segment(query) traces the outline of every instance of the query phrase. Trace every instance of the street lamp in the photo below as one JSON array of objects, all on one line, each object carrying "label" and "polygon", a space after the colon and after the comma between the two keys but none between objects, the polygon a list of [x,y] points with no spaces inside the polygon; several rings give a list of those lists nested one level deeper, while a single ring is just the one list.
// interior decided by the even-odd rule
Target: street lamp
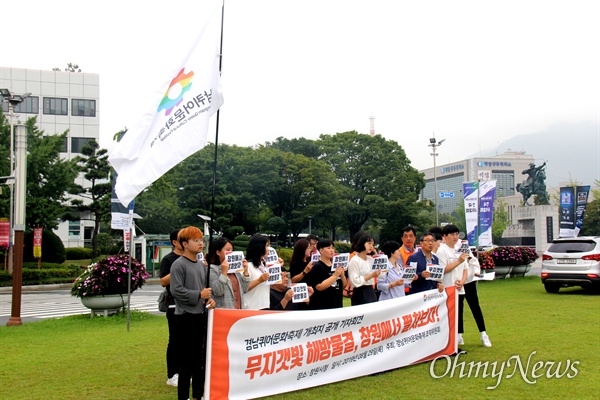
[{"label": "street lamp", "polygon": [[430,141],[429,147],[432,147],[432,153],[429,154],[433,156],[433,162],[434,184],[434,202],[436,214],[436,226],[439,226],[439,213],[437,205],[438,190],[437,185],[436,156],[437,158],[437,147],[441,146],[445,139],[443,139],[437,142],[434,136],[428,140]]},{"label": "street lamp", "polygon": [[15,233],[15,252],[14,256],[15,260],[13,273],[12,294],[12,303],[11,316],[7,322],[7,326],[11,326],[22,325],[21,314],[22,273],[23,261],[23,254],[26,202],[26,179],[27,157],[27,127],[24,125],[17,125],[16,160],[16,190],[14,223]]},{"label": "street lamp", "polygon": [[309,235],[312,234],[312,222],[313,216],[308,215],[310,216],[308,216],[309,224]]},{"label": "street lamp", "polygon": [[[27,93],[23,95],[13,95],[8,89],[4,88],[0,89],[0,93],[3,102],[7,102],[9,106],[10,136],[10,176],[14,178],[14,126],[13,122],[14,112],[14,108],[25,100],[32,93]],[[13,242],[14,220],[13,212],[14,208],[14,184],[10,184],[9,216],[10,221],[9,238],[8,261],[8,269],[9,273],[13,273]]]}]

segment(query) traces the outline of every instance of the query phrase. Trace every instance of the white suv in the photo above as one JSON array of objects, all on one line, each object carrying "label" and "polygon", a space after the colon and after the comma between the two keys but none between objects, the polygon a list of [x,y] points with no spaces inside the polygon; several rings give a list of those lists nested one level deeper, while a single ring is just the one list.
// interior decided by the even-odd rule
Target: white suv
[{"label": "white suv", "polygon": [[556,239],[543,254],[542,261],[541,279],[548,293],[557,293],[561,287],[574,286],[580,286],[586,289],[600,291],[600,236],[586,237],[564,238]]}]

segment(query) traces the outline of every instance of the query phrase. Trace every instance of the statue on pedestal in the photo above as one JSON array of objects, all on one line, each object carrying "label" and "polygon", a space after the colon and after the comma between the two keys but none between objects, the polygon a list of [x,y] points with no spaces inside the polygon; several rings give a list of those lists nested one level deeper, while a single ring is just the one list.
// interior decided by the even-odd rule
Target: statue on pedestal
[{"label": "statue on pedestal", "polygon": [[544,204],[549,204],[549,199],[546,190],[546,186],[545,182],[546,176],[544,167],[547,165],[545,161],[540,167],[536,167],[534,163],[529,163],[529,168],[523,171],[522,174],[527,174],[528,176],[526,180],[516,186],[517,191],[523,195],[523,206],[530,206],[528,199],[533,195],[537,195],[535,203],[539,205]]}]

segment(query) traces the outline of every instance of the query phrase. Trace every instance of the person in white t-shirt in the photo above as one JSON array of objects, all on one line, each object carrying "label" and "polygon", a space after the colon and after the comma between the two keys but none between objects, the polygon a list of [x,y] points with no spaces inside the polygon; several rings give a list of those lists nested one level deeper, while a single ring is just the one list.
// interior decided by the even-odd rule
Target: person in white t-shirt
[{"label": "person in white t-shirt", "polygon": [[[436,254],[438,258],[440,266],[444,266],[444,274],[442,282],[445,287],[456,286],[459,297],[458,308],[459,315],[458,318],[458,330],[459,334],[457,339],[460,344],[463,331],[463,323],[462,319],[463,311],[463,301],[461,301],[460,296],[464,296],[464,286],[467,279],[468,271],[468,266],[467,261],[470,254],[462,253],[457,253],[454,247],[459,242],[459,229],[454,225],[450,224],[443,227],[442,233],[444,241],[440,246]],[[459,352],[465,352],[459,349]]]}]

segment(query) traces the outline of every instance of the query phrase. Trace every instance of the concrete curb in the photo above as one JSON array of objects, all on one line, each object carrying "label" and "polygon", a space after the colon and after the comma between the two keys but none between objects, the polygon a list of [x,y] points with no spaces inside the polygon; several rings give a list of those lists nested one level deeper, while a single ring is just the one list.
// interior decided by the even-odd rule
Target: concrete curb
[{"label": "concrete curb", "polygon": [[[48,291],[57,290],[70,290],[73,283],[63,283],[61,284],[33,285],[28,285],[22,286],[22,292]],[[0,294],[12,293],[12,286],[8,286],[6,287],[0,287]],[[159,284],[161,279],[157,278],[149,278],[146,280],[146,284]]]}]

